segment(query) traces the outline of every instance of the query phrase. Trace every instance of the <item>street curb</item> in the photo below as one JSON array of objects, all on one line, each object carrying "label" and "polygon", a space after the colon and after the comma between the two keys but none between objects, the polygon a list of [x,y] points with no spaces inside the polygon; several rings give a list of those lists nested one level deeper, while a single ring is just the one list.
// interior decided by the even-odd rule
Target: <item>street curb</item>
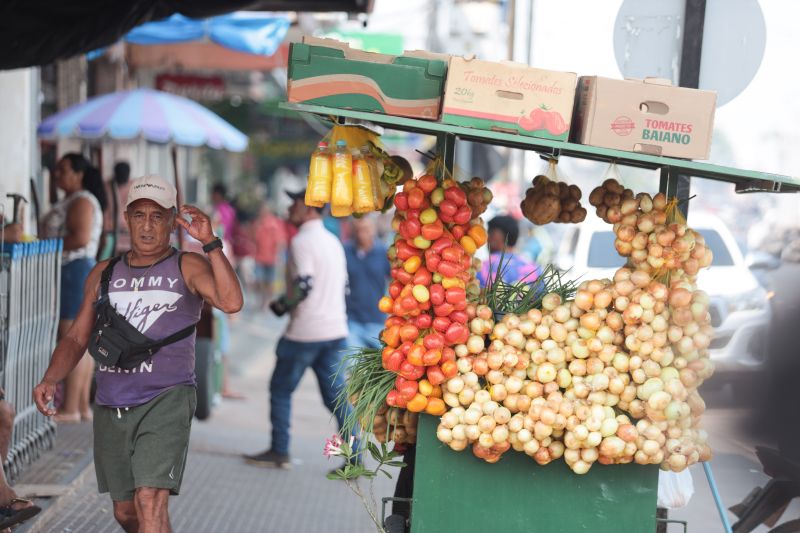
[{"label": "street curb", "polygon": [[[45,499],[40,502],[41,512],[32,519],[14,531],[18,533],[53,533],[43,529],[45,523],[49,523],[51,518],[64,508],[66,500],[76,492],[93,474],[93,453],[87,453],[85,458],[80,462],[84,463],[78,467],[67,476],[65,481],[69,488],[65,493],[58,497]],[[73,475],[78,468],[81,468],[77,475]]]}]

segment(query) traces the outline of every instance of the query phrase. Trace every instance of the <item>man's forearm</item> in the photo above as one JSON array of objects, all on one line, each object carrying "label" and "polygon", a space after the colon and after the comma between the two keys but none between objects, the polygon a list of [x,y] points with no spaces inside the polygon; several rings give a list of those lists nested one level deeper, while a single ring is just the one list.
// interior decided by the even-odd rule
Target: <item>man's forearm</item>
[{"label": "man's forearm", "polygon": [[237,276],[232,266],[220,248],[211,251],[208,255],[212,270],[217,296],[218,294],[218,306],[222,311],[229,312],[238,312],[241,308],[243,304],[243,297],[241,287]]},{"label": "man's forearm", "polygon": [[42,380],[56,383],[65,379],[70,372],[78,363],[86,351],[86,346],[82,346],[73,338],[69,336],[64,336],[58,343],[54,351],[48,368]]}]

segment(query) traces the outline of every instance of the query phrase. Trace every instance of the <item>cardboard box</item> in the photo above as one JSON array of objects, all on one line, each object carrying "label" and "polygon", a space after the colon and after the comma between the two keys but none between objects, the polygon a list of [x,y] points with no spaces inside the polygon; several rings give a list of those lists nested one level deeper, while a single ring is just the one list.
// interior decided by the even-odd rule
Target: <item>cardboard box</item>
[{"label": "cardboard box", "polygon": [[320,105],[431,120],[439,120],[442,95],[447,69],[447,60],[449,56],[418,51],[404,53],[402,57],[362,51],[350,48],[348,44],[331,39],[304,37],[303,42],[291,44],[288,74],[288,101]]},{"label": "cardboard box", "polygon": [[572,138],[573,142],[600,147],[689,159],[708,159],[710,150],[716,102],[716,92],[705,91],[672,86],[668,80],[650,78],[643,80],[619,80],[592,76],[579,78],[578,91]]},{"label": "cardboard box", "polygon": [[576,74],[532,68],[523,64],[508,62],[491,62],[454,56],[450,58],[441,122],[480,129],[502,131],[524,135],[551,139],[564,140],[568,138],[575,94]]}]

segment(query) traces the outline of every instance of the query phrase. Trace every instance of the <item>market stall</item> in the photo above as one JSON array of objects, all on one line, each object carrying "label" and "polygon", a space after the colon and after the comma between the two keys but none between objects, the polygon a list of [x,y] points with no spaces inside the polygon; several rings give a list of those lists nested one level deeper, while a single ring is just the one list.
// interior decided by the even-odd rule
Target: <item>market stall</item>
[{"label": "market stall", "polygon": [[[574,100],[575,75],[505,65],[471,66],[479,74],[459,75],[464,59],[451,58],[440,102],[423,93],[422,100],[443,112],[428,112],[407,88],[401,99],[391,94],[393,67],[416,68],[410,75],[441,74],[436,57],[381,61],[357,68],[368,58],[318,42],[295,49],[307,70],[295,69],[304,90],[323,79],[331,83],[299,96],[292,89],[293,71],[290,64],[290,102],[284,108],[319,116],[335,125],[331,135],[335,153],[322,144],[312,160],[307,200],[310,206],[330,203],[334,217],[394,207],[395,241],[389,253],[393,280],[378,307],[388,314],[380,350],[363,350],[350,359],[352,378],[347,391],[362,429],[382,442],[417,445],[411,529],[414,533],[499,528],[511,531],[654,531],[659,468],[676,473],[702,461],[725,528],[730,529],[707,462],[712,452],[700,422],[705,405],[696,389],[714,372],[707,353],[712,337],[708,296],[697,288],[697,274],[714,260],[702,236],[687,224],[687,198],[680,186],[693,176],[730,182],[740,191],[797,192],[800,180],[660,155],[708,157],[715,99],[695,90],[688,111],[662,104],[669,98],[686,99],[685,89],[619,81],[608,84],[582,77]],[[474,252],[488,240],[481,217],[492,197],[481,178],[460,180],[453,166],[456,139],[535,151],[550,161],[550,171],[535,177],[521,202],[522,213],[535,224],[582,222],[590,210],[614,228],[616,251],[628,261],[611,279],[570,281],[551,268],[532,281],[503,282],[502,259],[483,289],[477,285]],[[613,179],[600,180],[591,191],[583,191],[560,178],[555,166],[565,156],[660,170],[660,191],[632,191]],[[381,150],[376,126],[433,135],[437,138],[437,156],[421,176],[412,177]],[[527,111],[509,122],[508,99],[517,102],[531,95],[491,89],[484,96],[489,108],[464,110],[481,100],[480,88],[451,87],[451,80],[477,80],[478,85],[498,86],[509,67],[516,79],[541,77],[549,81],[524,83],[559,99],[532,102]],[[621,139],[594,139],[589,118],[597,98],[612,98],[629,90],[637,91],[630,114],[656,112],[671,118],[635,120],[621,114],[611,120]],[[352,81],[366,72],[371,78],[368,103]],[[344,94],[320,94],[335,87],[335,75],[347,76]],[[343,108],[373,106],[377,112]],[[453,93],[464,97],[454,105]]]}]

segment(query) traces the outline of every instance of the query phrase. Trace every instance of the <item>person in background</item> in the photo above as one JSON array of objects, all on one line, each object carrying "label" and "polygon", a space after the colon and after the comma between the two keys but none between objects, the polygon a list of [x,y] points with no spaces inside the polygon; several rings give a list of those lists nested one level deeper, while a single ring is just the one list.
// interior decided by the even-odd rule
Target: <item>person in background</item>
[{"label": "person in background", "polygon": [[378,348],[382,345],[379,340],[386,316],[377,309],[377,302],[385,295],[389,277],[390,267],[386,254],[386,247],[376,239],[376,230],[375,219],[368,215],[358,219],[352,219],[353,240],[345,246],[349,287],[346,298],[349,335],[347,348],[356,348],[367,347]]},{"label": "person in background", "polygon": [[213,186],[211,198],[213,206],[214,214],[221,225],[224,233],[221,237],[232,244],[236,231],[237,220],[235,208],[227,201],[227,189],[225,185],[218,183]]},{"label": "person in background", "polygon": [[[81,154],[69,153],[60,158],[54,173],[56,187],[66,194],[43,218],[40,234],[45,238],[63,238],[60,296],[60,310],[58,330],[58,339],[62,338],[75,320],[81,303],[84,284],[95,263],[103,227],[104,212],[107,204],[105,190],[99,170],[91,165]],[[84,355],[65,379],[63,401],[58,413],[54,418],[57,422],[73,423],[92,419],[92,413],[89,403],[94,361],[88,354]]]},{"label": "person in background", "polygon": [[523,243],[521,252],[531,261],[538,265],[546,265],[551,263],[553,251],[553,241],[545,228],[541,226],[530,224],[527,233],[527,237]]},{"label": "person in background", "polygon": [[305,206],[305,190],[294,193],[287,192],[293,202],[289,210],[289,221],[300,229],[290,244],[287,271],[287,294],[279,298],[269,306],[279,316],[290,312],[289,323],[276,348],[277,361],[270,381],[270,417],[272,429],[271,447],[263,452],[243,456],[248,463],[264,467],[290,468],[290,428],[292,395],[309,366],[316,375],[324,404],[334,415],[340,429],[351,410],[349,403],[337,409],[336,400],[346,384],[344,374],[339,372],[348,333],[345,294],[347,282],[347,268],[344,250],[339,240],[322,224],[322,208]]},{"label": "person in background", "polygon": [[[41,508],[35,505],[28,499],[20,498],[8,482],[3,468],[0,468],[0,533],[10,533],[10,527],[21,523],[41,512]],[[5,400],[5,391],[0,387],[0,457],[4,463],[8,457],[14,423],[15,413],[14,407]]]},{"label": "person in background", "polygon": [[519,236],[519,226],[517,220],[507,215],[499,215],[490,220],[488,224],[488,236],[487,243],[490,254],[489,259],[483,262],[482,267],[477,276],[482,287],[486,286],[497,277],[498,269],[502,274],[502,281],[510,284],[520,281],[528,283],[535,281],[541,273],[537,265],[513,251]]},{"label": "person in background", "polygon": [[[116,253],[121,253],[130,249],[130,234],[124,220],[124,203],[127,198],[128,191],[130,184],[130,166],[127,162],[121,161],[114,164],[112,180],[108,181],[107,192],[107,196],[110,200],[115,190],[116,192],[116,204],[117,208],[116,217],[116,237],[114,246]],[[110,208],[105,210],[104,231],[108,234],[114,233],[114,210]]]},{"label": "person in background", "polygon": [[276,264],[280,253],[285,244],[284,226],[279,218],[273,214],[268,204],[265,203],[261,208],[259,215],[254,224],[255,243],[256,247],[255,258],[255,275],[259,293],[261,297],[260,309],[265,311],[268,307],[268,303],[272,300],[275,281]]}]

